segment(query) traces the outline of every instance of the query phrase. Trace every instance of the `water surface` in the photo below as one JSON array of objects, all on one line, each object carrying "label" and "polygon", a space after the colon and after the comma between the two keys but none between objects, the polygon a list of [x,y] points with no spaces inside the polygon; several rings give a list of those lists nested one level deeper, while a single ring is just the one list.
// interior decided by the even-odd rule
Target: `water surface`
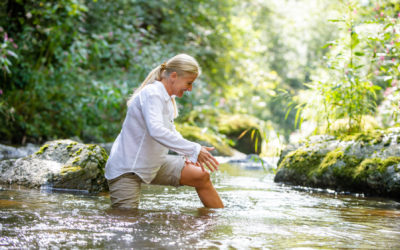
[{"label": "water surface", "polygon": [[332,191],[291,187],[273,183],[273,173],[251,164],[233,165],[223,164],[219,172],[211,176],[225,204],[225,209],[207,209],[203,208],[194,189],[187,187],[178,188],[159,186],[143,186],[140,210],[134,211],[121,211],[110,209],[110,203],[107,194],[91,195],[83,193],[45,190],[31,190],[18,187],[2,186],[0,190],[0,248],[91,248],[120,249],[128,248],[143,249],[175,249],[208,248],[212,249],[285,248],[324,248],[383,248],[400,249],[400,203],[389,199],[364,197],[356,194],[338,194]]}]

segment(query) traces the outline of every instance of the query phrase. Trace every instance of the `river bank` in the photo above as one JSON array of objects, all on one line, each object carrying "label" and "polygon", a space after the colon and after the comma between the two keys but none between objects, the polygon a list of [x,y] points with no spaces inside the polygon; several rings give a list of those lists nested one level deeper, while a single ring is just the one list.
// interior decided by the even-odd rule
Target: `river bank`
[{"label": "river bank", "polygon": [[393,128],[386,130],[378,130],[339,138],[331,136],[315,136],[297,145],[290,145],[281,155],[277,172],[274,181],[287,184],[321,188],[327,188],[339,191],[345,191],[358,192],[370,195],[389,197],[396,199],[400,199],[400,128]]}]

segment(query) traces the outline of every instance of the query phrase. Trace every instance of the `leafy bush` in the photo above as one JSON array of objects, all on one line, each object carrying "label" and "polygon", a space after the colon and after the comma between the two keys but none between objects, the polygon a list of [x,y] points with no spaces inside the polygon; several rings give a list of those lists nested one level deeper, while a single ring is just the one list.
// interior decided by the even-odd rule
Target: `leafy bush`
[{"label": "leafy bush", "polygon": [[344,18],[331,20],[339,25],[342,34],[340,38],[327,44],[330,49],[325,66],[318,69],[313,77],[313,82],[305,85],[310,89],[298,96],[300,103],[297,107],[297,120],[300,125],[303,120],[314,120],[318,124],[324,124],[327,133],[331,132],[331,125],[335,120],[344,119],[348,121],[346,133],[353,133],[361,131],[363,126],[363,118],[367,115],[375,115],[377,106],[382,100],[380,90],[397,83],[399,60],[397,54],[400,47],[398,27],[400,23],[399,5],[391,1],[382,6],[369,4],[361,6],[355,3],[341,3],[347,11]]},{"label": "leafy bush", "polygon": [[[205,68],[214,66],[216,62],[214,57],[222,39],[215,34],[214,39],[207,40],[206,32],[223,19],[209,15],[209,11],[229,10],[228,2],[201,1],[193,3],[189,1],[161,1],[123,0],[114,1],[98,0],[67,0],[35,1],[9,0],[0,4],[0,30],[1,48],[0,75],[3,79],[0,83],[0,118],[3,124],[0,129],[0,137],[2,141],[10,143],[40,142],[50,139],[77,136],[86,141],[110,141],[114,139],[119,130],[126,111],[125,103],[131,92],[157,64],[180,52],[190,53],[207,61]],[[193,101],[187,97],[182,103],[187,106]],[[209,50],[209,54],[199,50],[200,47]],[[195,43],[200,39],[205,39],[201,44]],[[198,6],[201,11],[194,11]]]}]

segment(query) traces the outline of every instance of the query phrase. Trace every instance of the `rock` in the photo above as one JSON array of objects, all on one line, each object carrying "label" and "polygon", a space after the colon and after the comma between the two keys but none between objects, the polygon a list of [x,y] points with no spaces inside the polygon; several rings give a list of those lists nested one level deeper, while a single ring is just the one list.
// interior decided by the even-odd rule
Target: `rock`
[{"label": "rock", "polygon": [[17,184],[29,187],[36,188],[44,186],[54,188],[84,190],[91,192],[97,192],[107,190],[107,183],[104,174],[104,167],[107,160],[108,156],[105,150],[96,144],[89,145],[70,140],[58,140],[49,142],[43,146],[35,153],[23,158],[0,161],[0,183]]},{"label": "rock", "polygon": [[340,191],[346,191],[361,192],[366,194],[392,197],[397,199],[400,198],[400,130],[375,131],[367,134],[359,134],[343,138],[321,137],[317,140],[310,140],[294,147],[292,151],[284,151],[279,160],[279,166],[274,181],[288,184],[322,188],[328,188]]},{"label": "rock", "polygon": [[98,143],[98,145],[105,149],[108,155],[109,154],[110,154],[113,143],[114,142],[110,142],[108,143]]},{"label": "rock", "polygon": [[[263,129],[266,125],[265,122],[253,116],[244,114],[237,114],[227,113],[219,109],[216,109],[212,107],[203,106],[201,107],[195,108],[183,117],[180,118],[181,121],[185,121],[185,124],[176,124],[177,129],[184,137],[194,141],[199,138],[198,142],[207,142],[217,148],[219,155],[232,156],[231,150],[226,148],[231,147],[245,154],[260,154],[262,149],[261,145],[265,137]],[[201,129],[201,134],[197,133],[197,129]],[[219,150],[217,146],[221,146],[222,150]],[[195,130],[193,132],[189,130],[189,125],[191,130]],[[217,139],[217,143],[215,143],[215,139]],[[210,138],[210,136],[215,138]]]},{"label": "rock", "polygon": [[20,147],[15,147],[3,145],[0,144],[0,160],[11,159],[19,158],[27,156],[34,153],[35,152],[39,149],[39,146],[32,144],[28,143],[26,146]]},{"label": "rock", "polygon": [[259,125],[263,122],[252,116],[240,114],[235,115],[221,115],[218,123],[219,133],[226,135],[228,138],[234,142],[234,148],[243,153],[248,154],[260,154],[262,147],[263,135],[264,133],[261,125]]},{"label": "rock", "polygon": [[235,152],[227,143],[214,133],[208,129],[204,128],[203,129],[198,127],[185,124],[176,124],[176,128],[181,134],[184,138],[194,142],[196,142],[204,146],[215,147],[215,150],[211,152],[213,155],[222,156],[231,156],[235,154]]}]

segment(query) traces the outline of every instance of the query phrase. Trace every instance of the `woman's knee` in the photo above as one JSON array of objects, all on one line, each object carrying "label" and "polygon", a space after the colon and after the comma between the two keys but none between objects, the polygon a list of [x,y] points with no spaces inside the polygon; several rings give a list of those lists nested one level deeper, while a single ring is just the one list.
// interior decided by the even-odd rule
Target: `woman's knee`
[{"label": "woman's knee", "polygon": [[197,177],[197,182],[199,187],[205,186],[211,184],[210,177],[210,173],[206,171],[201,171],[201,172]]},{"label": "woman's knee", "polygon": [[186,185],[196,187],[202,187],[211,183],[210,179],[210,175],[207,171],[202,171],[199,167],[192,165],[186,165],[182,171],[181,175],[180,184],[182,185]]}]

